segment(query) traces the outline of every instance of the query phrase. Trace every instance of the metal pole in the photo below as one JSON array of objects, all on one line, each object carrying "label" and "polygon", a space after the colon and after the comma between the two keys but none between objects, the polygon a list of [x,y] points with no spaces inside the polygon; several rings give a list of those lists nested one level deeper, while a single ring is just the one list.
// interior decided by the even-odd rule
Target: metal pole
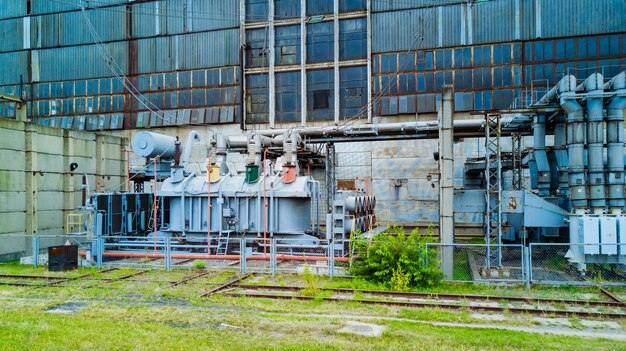
[{"label": "metal pole", "polygon": [[334,248],[332,237],[327,243],[328,255],[328,259],[329,259],[328,263],[329,275],[330,278],[334,278]]},{"label": "metal pole", "polygon": [[246,273],[246,239],[242,238],[240,242],[240,265],[241,273],[244,274]]},{"label": "metal pole", "polygon": [[[453,210],[454,192],[454,156],[453,152],[454,134],[453,126],[454,90],[452,86],[447,85],[442,88],[442,101],[439,113],[439,151],[440,155],[439,164],[440,179],[439,190],[439,231],[441,243],[445,245],[449,245],[454,243],[454,214]],[[444,246],[442,251],[441,266],[443,274],[452,278],[453,272],[453,246]]]},{"label": "metal pole", "polygon": [[172,270],[171,269],[171,238],[167,237],[165,239],[165,269],[168,271]]},{"label": "metal pole", "polygon": [[38,267],[39,247],[40,245],[39,236],[34,236],[32,240],[33,261],[33,268],[37,268]]},{"label": "metal pole", "polygon": [[270,270],[272,275],[276,275],[276,239],[272,238],[271,240],[270,238]]},{"label": "metal pole", "polygon": [[104,246],[104,242],[101,236],[98,236],[96,240],[97,244],[97,249],[96,253],[97,257],[97,268],[102,268],[103,258]]},{"label": "metal pole", "polygon": [[526,251],[526,259],[527,263],[525,267],[526,269],[526,287],[529,288],[532,282],[532,242],[528,247]]}]

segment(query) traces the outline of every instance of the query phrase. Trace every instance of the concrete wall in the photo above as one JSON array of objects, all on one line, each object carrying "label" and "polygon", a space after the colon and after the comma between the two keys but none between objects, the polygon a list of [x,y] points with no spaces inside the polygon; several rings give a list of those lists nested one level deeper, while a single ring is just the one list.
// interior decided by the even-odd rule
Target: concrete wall
[{"label": "concrete wall", "polygon": [[[66,214],[75,213],[82,200],[82,174],[87,174],[91,191],[102,190],[125,190],[126,164],[126,156],[122,150],[126,148],[126,139],[121,137],[83,132],[70,131],[4,119],[0,119],[0,241],[0,259],[13,259],[31,250],[31,240],[23,235],[38,235],[42,236],[59,235],[65,233]],[[42,238],[41,247],[61,243],[62,239]],[[74,172],[70,171],[70,163],[77,163],[78,167]]]}]

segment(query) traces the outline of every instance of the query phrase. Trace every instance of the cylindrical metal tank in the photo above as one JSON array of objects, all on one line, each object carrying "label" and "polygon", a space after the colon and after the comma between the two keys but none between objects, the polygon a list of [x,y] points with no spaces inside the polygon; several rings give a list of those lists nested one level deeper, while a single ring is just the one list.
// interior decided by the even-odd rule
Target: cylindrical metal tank
[{"label": "cylindrical metal tank", "polygon": [[157,156],[163,159],[171,159],[174,157],[176,138],[160,134],[144,131],[135,134],[132,140],[132,144],[133,152],[142,157],[153,158]]}]

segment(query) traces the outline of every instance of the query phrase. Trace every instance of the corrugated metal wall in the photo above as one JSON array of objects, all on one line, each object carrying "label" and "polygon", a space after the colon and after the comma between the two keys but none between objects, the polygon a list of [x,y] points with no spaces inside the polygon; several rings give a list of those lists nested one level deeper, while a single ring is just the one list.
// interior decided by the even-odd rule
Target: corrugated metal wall
[{"label": "corrugated metal wall", "polygon": [[605,33],[610,32],[623,31],[626,26],[626,1],[622,0],[595,0],[591,1],[587,0],[542,0],[542,37],[554,37]]},{"label": "corrugated metal wall", "polygon": [[492,1],[474,4],[471,8],[472,14],[472,21],[473,43],[477,44],[482,43],[502,42],[515,40],[515,10],[514,1]]},{"label": "corrugated metal wall", "polygon": [[[84,46],[80,46],[49,49],[39,51],[39,70],[40,81],[54,81],[108,77],[113,75],[109,67],[100,53],[96,45],[88,45]],[[128,42],[117,42],[105,45],[117,64],[121,67],[125,74],[128,74]]]},{"label": "corrugated metal wall", "polygon": [[26,6],[26,1],[6,0],[0,0],[0,19],[16,17],[25,16],[27,11]]},{"label": "corrugated metal wall", "polygon": [[27,64],[28,60],[28,52],[24,51],[19,52],[5,53],[0,54],[0,85],[16,84],[20,83],[20,74],[23,78],[26,82],[28,78]]},{"label": "corrugated metal wall", "polygon": [[422,7],[429,7],[450,4],[457,4],[467,2],[460,0],[435,0],[437,1],[429,0],[376,0],[372,2],[372,11],[377,12],[397,10],[406,9],[412,9]]},{"label": "corrugated metal wall", "polygon": [[23,48],[24,22],[24,19],[20,18],[16,18],[14,19],[0,21],[0,52],[4,52],[20,50]]},{"label": "corrugated metal wall", "polygon": [[[437,43],[437,11],[435,7],[403,11],[375,13],[372,17],[373,30],[372,37],[372,48],[373,52],[388,52],[422,48],[429,48],[436,47]],[[419,36],[422,38],[415,38]]]}]

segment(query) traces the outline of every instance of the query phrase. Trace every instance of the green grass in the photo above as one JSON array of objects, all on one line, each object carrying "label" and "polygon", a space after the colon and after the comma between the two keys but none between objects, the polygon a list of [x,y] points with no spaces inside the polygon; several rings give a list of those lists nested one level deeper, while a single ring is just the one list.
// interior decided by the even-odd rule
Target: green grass
[{"label": "green grass", "polygon": [[[238,275],[231,272],[213,272],[203,277],[173,288],[168,286],[173,282],[198,273],[193,270],[176,270],[171,272],[153,271],[124,281],[101,284],[92,288],[87,287],[103,280],[76,280],[63,287],[35,288],[0,286],[0,350],[283,350],[521,350],[626,350],[624,343],[599,339],[544,335],[500,330],[430,325],[422,322],[483,324],[468,312],[367,305],[348,300],[344,302],[326,302],[321,300],[329,293],[321,291],[312,301],[289,301],[215,295],[209,298],[200,298],[200,294]],[[439,292],[523,295],[551,295],[564,296],[593,290],[575,288],[547,288],[527,290],[521,287],[460,284],[445,284],[425,291]],[[348,319],[326,316],[349,315],[351,319],[386,325],[388,329],[381,338],[366,338],[336,332]],[[307,286],[307,277],[295,275],[257,275],[246,283]],[[318,277],[314,282],[320,287],[341,287],[379,290],[381,286],[360,280]],[[72,315],[46,314],[46,308],[68,301],[81,301],[88,306]],[[43,274],[44,270],[14,265],[1,265],[0,274]],[[128,274],[131,270],[122,270],[109,273],[96,273],[92,277],[101,278]],[[533,324],[521,317],[519,321],[507,321],[508,325],[527,326]],[[403,320],[371,320],[372,317],[398,318]],[[91,269],[66,274],[72,277],[81,272],[97,272]],[[504,321],[494,321],[489,324],[504,325]],[[363,298],[357,293],[353,298]]]}]

